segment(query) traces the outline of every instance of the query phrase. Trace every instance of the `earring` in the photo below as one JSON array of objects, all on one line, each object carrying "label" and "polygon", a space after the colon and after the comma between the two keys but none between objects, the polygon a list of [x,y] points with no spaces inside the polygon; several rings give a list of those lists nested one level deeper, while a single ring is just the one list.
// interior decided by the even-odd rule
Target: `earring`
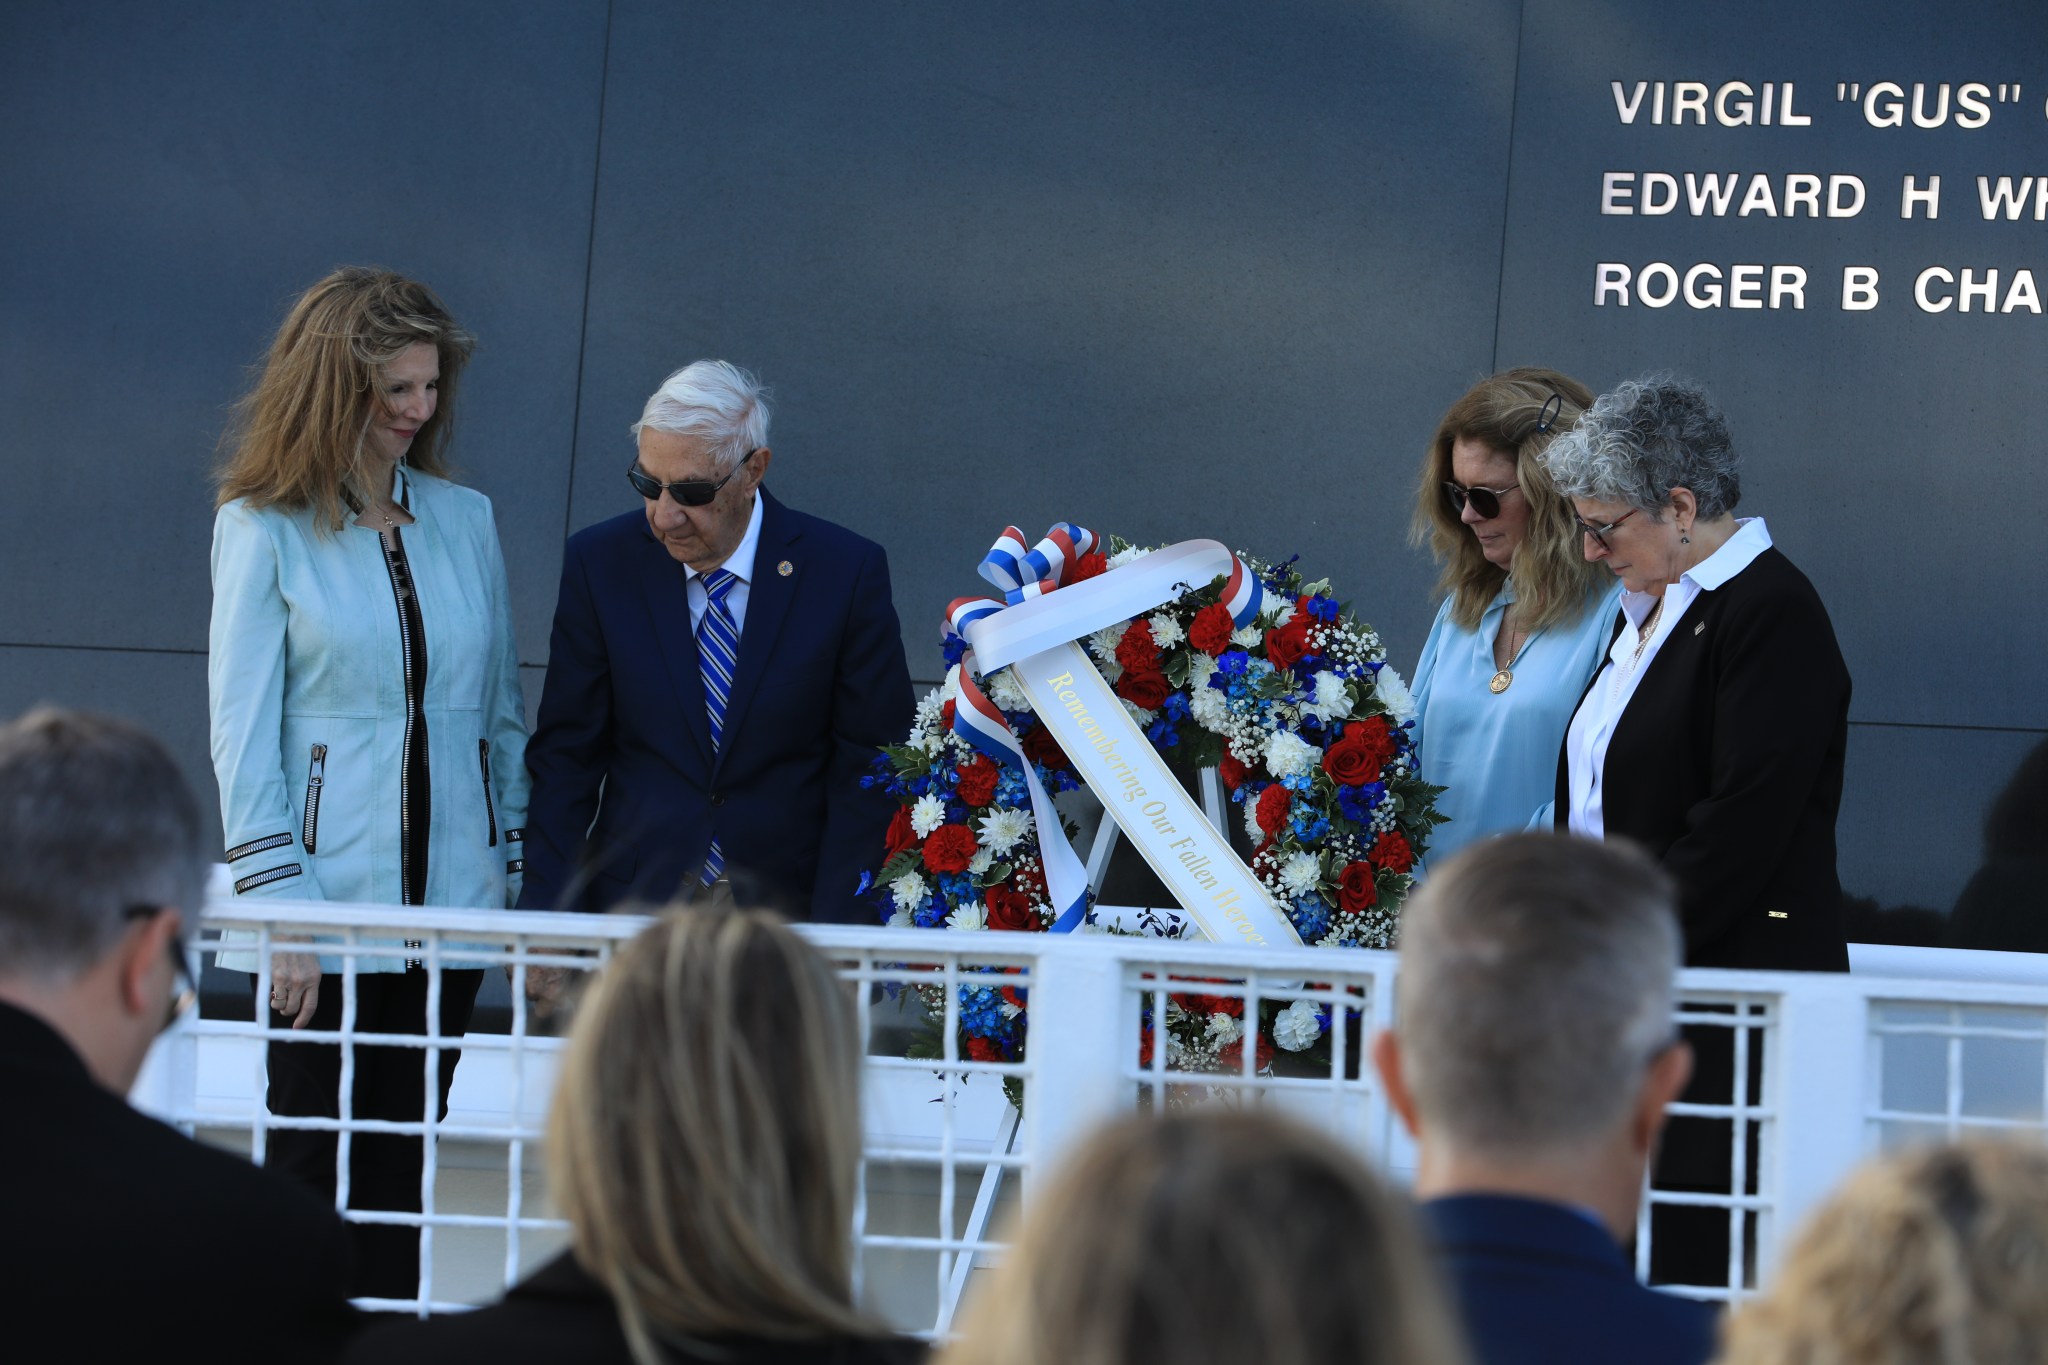
[{"label": "earring", "polygon": [[1680,537],[1680,544],[1685,545],[1690,543],[1690,536],[1682,533]]}]

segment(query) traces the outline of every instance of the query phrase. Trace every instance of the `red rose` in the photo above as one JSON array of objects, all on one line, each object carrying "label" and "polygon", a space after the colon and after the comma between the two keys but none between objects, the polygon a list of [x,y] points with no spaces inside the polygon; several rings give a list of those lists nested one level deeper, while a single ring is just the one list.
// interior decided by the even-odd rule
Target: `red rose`
[{"label": "red rose", "polygon": [[1071,764],[1063,750],[1048,728],[1042,722],[1034,724],[1022,737],[1021,744],[1027,758],[1043,767],[1054,770],[1066,769]]},{"label": "red rose", "polygon": [[[1242,1038],[1218,1050],[1217,1059],[1226,1074],[1242,1071],[1243,1042]],[[1254,1058],[1254,1071],[1263,1072],[1271,1065],[1275,1052],[1274,1046],[1265,1033],[1261,1032],[1256,1035]]]},{"label": "red rose", "polygon": [[1201,609],[1195,616],[1188,629],[1188,639],[1192,646],[1213,657],[1219,656],[1230,648],[1235,625],[1230,612],[1220,604],[1212,604]]},{"label": "red rose", "polygon": [[1286,822],[1291,802],[1291,795],[1285,787],[1277,782],[1266,787],[1257,798],[1256,811],[1256,820],[1260,828],[1270,835],[1277,833]]},{"label": "red rose", "polygon": [[1030,897],[1022,892],[997,886],[988,888],[985,894],[986,922],[990,929],[1021,932],[1042,930],[1045,926],[1031,907]]},{"label": "red rose", "polygon": [[964,825],[948,823],[940,826],[925,841],[922,854],[926,865],[936,873],[964,873],[978,850],[978,844],[971,830]]},{"label": "red rose", "polygon": [[1162,672],[1151,671],[1126,672],[1114,686],[1118,694],[1142,709],[1156,710],[1174,690]]},{"label": "red rose", "polygon": [[1130,625],[1121,636],[1116,649],[1116,659],[1128,673],[1155,672],[1159,670],[1159,651],[1148,620],[1138,620]]},{"label": "red rose", "polygon": [[1367,858],[1376,867],[1395,873],[1406,873],[1414,865],[1415,857],[1412,847],[1403,834],[1394,829],[1381,834]]},{"label": "red rose", "polygon": [[1354,860],[1345,867],[1340,877],[1339,907],[1345,912],[1354,912],[1365,910],[1375,904],[1377,897],[1374,869],[1368,862]]},{"label": "red rose", "polygon": [[1304,613],[1297,613],[1285,626],[1266,631],[1265,640],[1267,661],[1277,670],[1292,668],[1309,650],[1309,627],[1312,620]]},{"label": "red rose", "polygon": [[1000,1046],[992,1040],[982,1036],[971,1036],[966,1041],[966,1053],[969,1060],[988,1063],[1002,1063],[1007,1061]]},{"label": "red rose", "polygon": [[1080,557],[1063,581],[1068,584],[1077,583],[1098,576],[1107,571],[1107,555],[1101,552],[1093,552]]},{"label": "red rose", "polygon": [[985,807],[993,800],[1000,773],[999,766],[986,756],[977,754],[972,760],[959,766],[956,790],[961,801],[971,807]]},{"label": "red rose", "polygon": [[1248,766],[1227,752],[1218,763],[1219,775],[1226,788],[1234,792],[1250,774]]},{"label": "red rose", "polygon": [[1351,786],[1376,781],[1384,764],[1399,750],[1390,727],[1382,715],[1346,725],[1343,735],[1324,755],[1322,766],[1339,785]]},{"label": "red rose", "polygon": [[885,836],[886,857],[891,859],[903,851],[917,845],[919,841],[914,829],[909,808],[900,806],[892,818]]}]

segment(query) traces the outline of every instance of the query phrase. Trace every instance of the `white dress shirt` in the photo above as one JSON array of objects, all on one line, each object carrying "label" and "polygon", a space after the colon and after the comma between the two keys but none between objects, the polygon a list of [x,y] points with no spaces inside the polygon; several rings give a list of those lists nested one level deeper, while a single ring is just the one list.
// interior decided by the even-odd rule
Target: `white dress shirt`
[{"label": "white dress shirt", "polygon": [[1603,666],[1572,721],[1566,737],[1569,806],[1568,825],[1571,832],[1593,838],[1604,838],[1603,775],[1609,744],[1642,675],[1700,593],[1720,588],[1773,544],[1763,518],[1741,518],[1729,539],[1717,550],[1685,573],[1662,593],[1664,607],[1647,642],[1641,641],[1641,626],[1657,606],[1659,595],[1624,591],[1621,608],[1634,630],[1623,630],[1613,642]]},{"label": "white dress shirt", "polygon": [[[754,494],[748,527],[738,547],[719,567],[733,573],[738,579],[728,591],[725,602],[732,616],[736,633],[743,631],[763,515],[763,505],[758,487]],[[694,634],[699,629],[708,606],[708,592],[698,571],[685,564],[687,596]]]}]

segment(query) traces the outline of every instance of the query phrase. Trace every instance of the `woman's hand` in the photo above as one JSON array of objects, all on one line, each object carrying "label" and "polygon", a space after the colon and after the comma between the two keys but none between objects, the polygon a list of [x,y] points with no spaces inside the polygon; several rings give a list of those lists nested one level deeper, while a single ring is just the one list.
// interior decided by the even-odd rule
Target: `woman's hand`
[{"label": "woman's hand", "polygon": [[[272,955],[272,988],[270,1004],[275,1011],[292,1019],[291,1028],[302,1029],[308,1026],[318,1005],[322,972],[317,954],[278,952]],[[273,942],[307,942],[311,940],[297,936],[273,935]]]}]

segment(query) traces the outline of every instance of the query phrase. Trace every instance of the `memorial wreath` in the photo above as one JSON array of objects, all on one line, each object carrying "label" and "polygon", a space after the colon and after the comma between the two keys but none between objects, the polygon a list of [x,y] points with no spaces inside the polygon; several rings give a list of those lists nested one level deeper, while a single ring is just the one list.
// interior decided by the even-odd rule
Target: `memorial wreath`
[{"label": "memorial wreath", "polygon": [[[1076,829],[1053,808],[1052,795],[1088,785],[1181,899],[1181,912],[1154,910],[1116,931],[1217,937],[1226,925],[1252,943],[1279,937],[1321,947],[1390,948],[1415,866],[1439,817],[1433,787],[1421,781],[1410,732],[1412,700],[1373,630],[1342,607],[1325,581],[1306,582],[1293,561],[1265,565],[1206,541],[1146,551],[1062,523],[1033,549],[1010,527],[981,566],[1006,599],[961,599],[947,613],[945,683],[922,699],[906,742],[883,749],[867,782],[897,799],[880,867],[865,887],[889,925],[1057,933],[1093,922],[1093,899],[1071,848]],[[1242,1066],[1244,1001],[1231,996],[1175,995],[1167,1003],[1168,1064],[1173,1070],[1216,1071]],[[994,980],[960,990],[960,1055],[990,1063],[1017,1059],[1025,1032],[1026,991]],[[1305,1002],[1263,1004],[1253,1037],[1261,1070],[1274,1047],[1297,1053],[1327,1047],[1328,1014]],[[1179,776],[1215,767],[1252,851],[1246,861],[1195,817]],[[981,672],[974,656],[990,654],[992,616],[1031,635]],[[1149,776],[1141,746],[1171,765],[1176,777]],[[1114,693],[1094,712],[1081,678]],[[926,1006],[943,1019],[944,992],[932,986]],[[1121,619],[1097,621],[1150,598],[1152,604]],[[1064,625],[1050,617],[1055,589],[1064,608]],[[1256,886],[1231,886],[1247,867]],[[1039,650],[1050,638],[1069,652]]]}]

